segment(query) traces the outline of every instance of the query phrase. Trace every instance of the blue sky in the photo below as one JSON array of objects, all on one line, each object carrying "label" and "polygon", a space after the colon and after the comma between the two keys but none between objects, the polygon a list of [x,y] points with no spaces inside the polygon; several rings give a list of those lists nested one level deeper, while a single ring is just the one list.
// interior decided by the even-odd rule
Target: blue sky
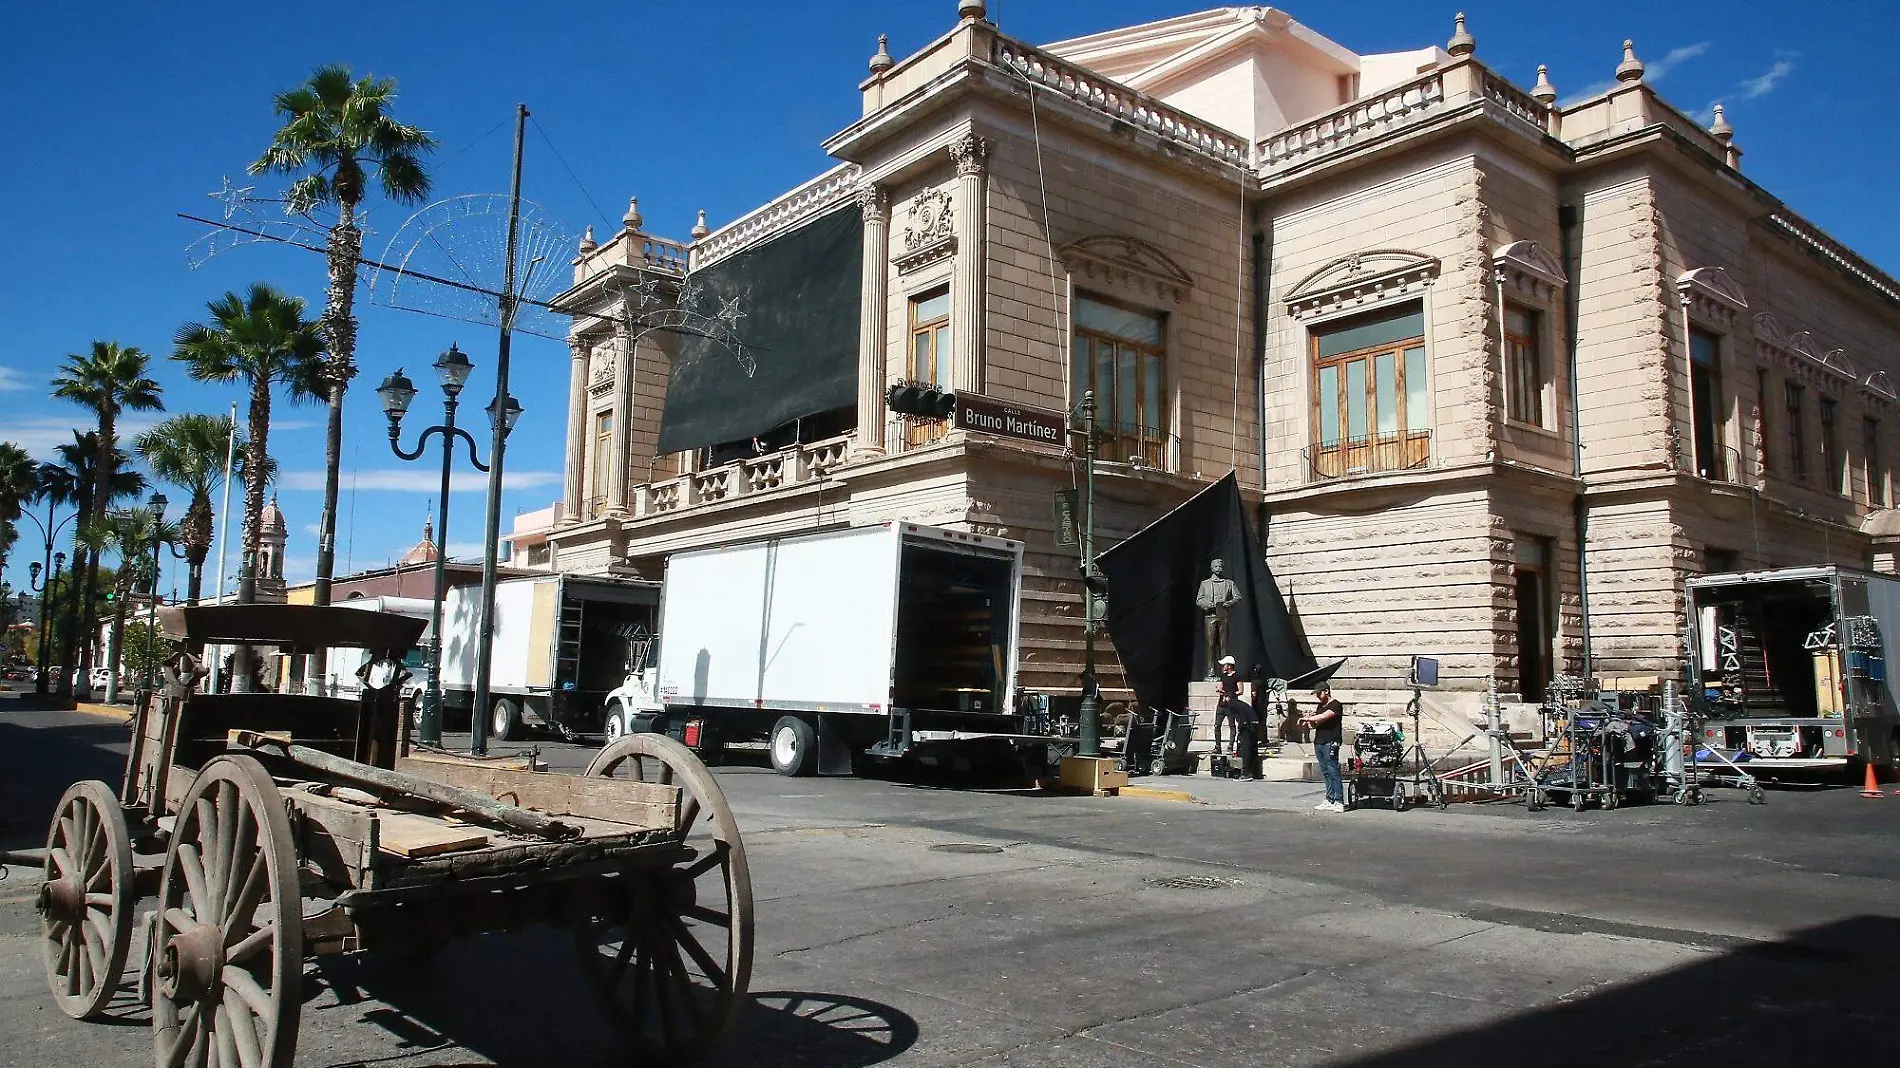
[{"label": "blue sky", "polygon": [[[0,434],[44,455],[84,419],[78,409],[45,399],[45,382],[66,354],[108,338],[153,352],[170,411],[225,411],[236,388],[192,384],[166,355],[175,330],[221,293],[262,279],[321,304],[322,258],[296,249],[252,245],[226,250],[194,269],[185,250],[206,231],[174,213],[218,216],[222,178],[270,194],[274,182],[242,176],[273,130],[270,98],[328,61],[401,81],[397,115],[432,131],[442,144],[433,162],[437,197],[506,191],[512,106],[531,107],[524,192],[568,225],[613,229],[630,195],[638,195],[648,230],[683,239],[701,207],[715,227],[825,168],[820,142],[858,117],[857,85],[880,32],[901,58],[954,23],[956,0],[580,2],[540,7],[470,2],[349,5],[334,19],[285,5],[23,4],[10,11],[0,71],[0,134],[11,164],[0,169],[0,221],[11,253],[0,260]],[[1900,28],[1900,6],[1874,0],[1822,4],[1602,2],[1559,6],[1465,2],[1480,58],[1528,88],[1542,62],[1566,99],[1605,84],[1631,36],[1657,90],[1692,115],[1724,101],[1750,176],[1880,266],[1900,271],[1900,236],[1894,225],[1896,155],[1885,63]],[[476,361],[471,410],[492,396],[493,329],[379,306],[359,291],[361,377],[348,399],[338,565],[382,566],[415,542],[436,481],[427,464],[404,464],[390,454],[373,385],[400,364],[424,387],[410,422],[439,413],[426,365],[453,340]],[[511,443],[504,516],[544,506],[559,495],[567,356],[560,342],[528,335],[515,343],[514,391],[527,410]],[[1444,43],[1456,5],[1387,0],[1316,2],[1286,7],[1292,16],[1359,53]],[[270,442],[284,473],[279,493],[290,525],[289,574],[304,579],[313,569],[322,472],[322,409],[282,407]],[[991,16],[1007,34],[1040,43],[1202,9],[1194,0],[991,0]],[[451,552],[477,554],[483,486],[471,473],[452,497]],[[385,256],[410,209],[374,206],[365,253]],[[31,550],[22,544],[7,577],[20,584]]]}]

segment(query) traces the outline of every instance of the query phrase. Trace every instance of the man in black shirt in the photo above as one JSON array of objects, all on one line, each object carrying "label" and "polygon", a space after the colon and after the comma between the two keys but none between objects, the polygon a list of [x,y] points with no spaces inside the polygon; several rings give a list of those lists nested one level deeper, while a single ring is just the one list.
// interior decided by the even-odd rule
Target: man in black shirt
[{"label": "man in black shirt", "polygon": [[1343,742],[1343,705],[1332,697],[1329,683],[1322,682],[1315,689],[1316,706],[1314,710],[1300,718],[1299,723],[1313,729],[1314,752],[1325,784],[1326,800],[1315,807],[1322,811],[1345,812],[1343,786],[1339,760],[1340,749]]}]

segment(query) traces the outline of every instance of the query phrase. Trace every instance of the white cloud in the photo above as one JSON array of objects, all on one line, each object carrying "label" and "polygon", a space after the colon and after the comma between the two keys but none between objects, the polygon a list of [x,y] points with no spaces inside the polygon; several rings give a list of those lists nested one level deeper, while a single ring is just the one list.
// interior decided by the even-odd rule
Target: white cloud
[{"label": "white cloud", "polygon": [[10,391],[28,388],[27,382],[23,379],[20,372],[10,367],[0,366],[0,391]]},{"label": "white cloud", "polygon": [[280,420],[273,418],[270,422],[269,430],[272,434],[307,430],[327,426],[325,422],[309,420]]},{"label": "white cloud", "polygon": [[1782,80],[1796,68],[1792,59],[1779,59],[1767,71],[1759,76],[1745,80],[1739,86],[1739,100],[1753,100],[1773,92]]},{"label": "white cloud", "polygon": [[465,542],[449,542],[444,548],[448,559],[478,559],[485,555],[485,543],[474,541]]},{"label": "white cloud", "polygon": [[[418,469],[373,469],[342,473],[341,484],[343,490],[404,492],[433,494],[440,491],[440,468],[432,470]],[[503,481],[504,490],[525,490],[557,485],[562,481],[561,471],[505,471]],[[320,470],[283,472],[275,485],[283,491],[321,491],[324,483],[324,472]],[[487,475],[472,470],[452,474],[451,492],[478,493],[487,490]]]},{"label": "white cloud", "polygon": [[1709,50],[1710,44],[1706,41],[1673,49],[1660,59],[1646,63],[1646,67],[1644,76],[1646,81],[1659,81],[1683,62],[1702,56]]},{"label": "white cloud", "polygon": [[317,523],[306,523],[301,526],[302,532],[313,537],[320,536],[321,532],[321,525]]},{"label": "white cloud", "polygon": [[[93,429],[92,424],[79,415],[14,418],[11,424],[0,429],[0,440],[11,441],[24,449],[38,461],[56,461],[58,445],[72,443],[75,433]],[[117,429],[121,447],[130,451],[130,442],[133,437],[156,424],[162,416],[142,414],[121,416]]]}]

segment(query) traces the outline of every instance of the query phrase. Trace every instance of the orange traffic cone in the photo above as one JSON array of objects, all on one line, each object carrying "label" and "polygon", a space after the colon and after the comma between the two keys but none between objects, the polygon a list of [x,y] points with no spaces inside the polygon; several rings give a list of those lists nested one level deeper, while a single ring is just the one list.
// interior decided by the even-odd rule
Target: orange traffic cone
[{"label": "orange traffic cone", "polygon": [[1874,766],[1871,761],[1864,764],[1865,769],[1864,786],[1859,795],[1866,798],[1878,799],[1884,796],[1878,785]]}]

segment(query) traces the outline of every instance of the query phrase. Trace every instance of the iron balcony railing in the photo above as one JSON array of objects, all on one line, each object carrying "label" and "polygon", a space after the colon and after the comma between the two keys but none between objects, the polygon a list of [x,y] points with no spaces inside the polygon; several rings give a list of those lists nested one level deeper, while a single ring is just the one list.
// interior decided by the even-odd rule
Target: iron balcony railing
[{"label": "iron balcony railing", "polygon": [[1421,469],[1429,466],[1431,461],[1431,432],[1427,430],[1410,430],[1394,433],[1317,443],[1302,450],[1314,479],[1334,479]]}]

